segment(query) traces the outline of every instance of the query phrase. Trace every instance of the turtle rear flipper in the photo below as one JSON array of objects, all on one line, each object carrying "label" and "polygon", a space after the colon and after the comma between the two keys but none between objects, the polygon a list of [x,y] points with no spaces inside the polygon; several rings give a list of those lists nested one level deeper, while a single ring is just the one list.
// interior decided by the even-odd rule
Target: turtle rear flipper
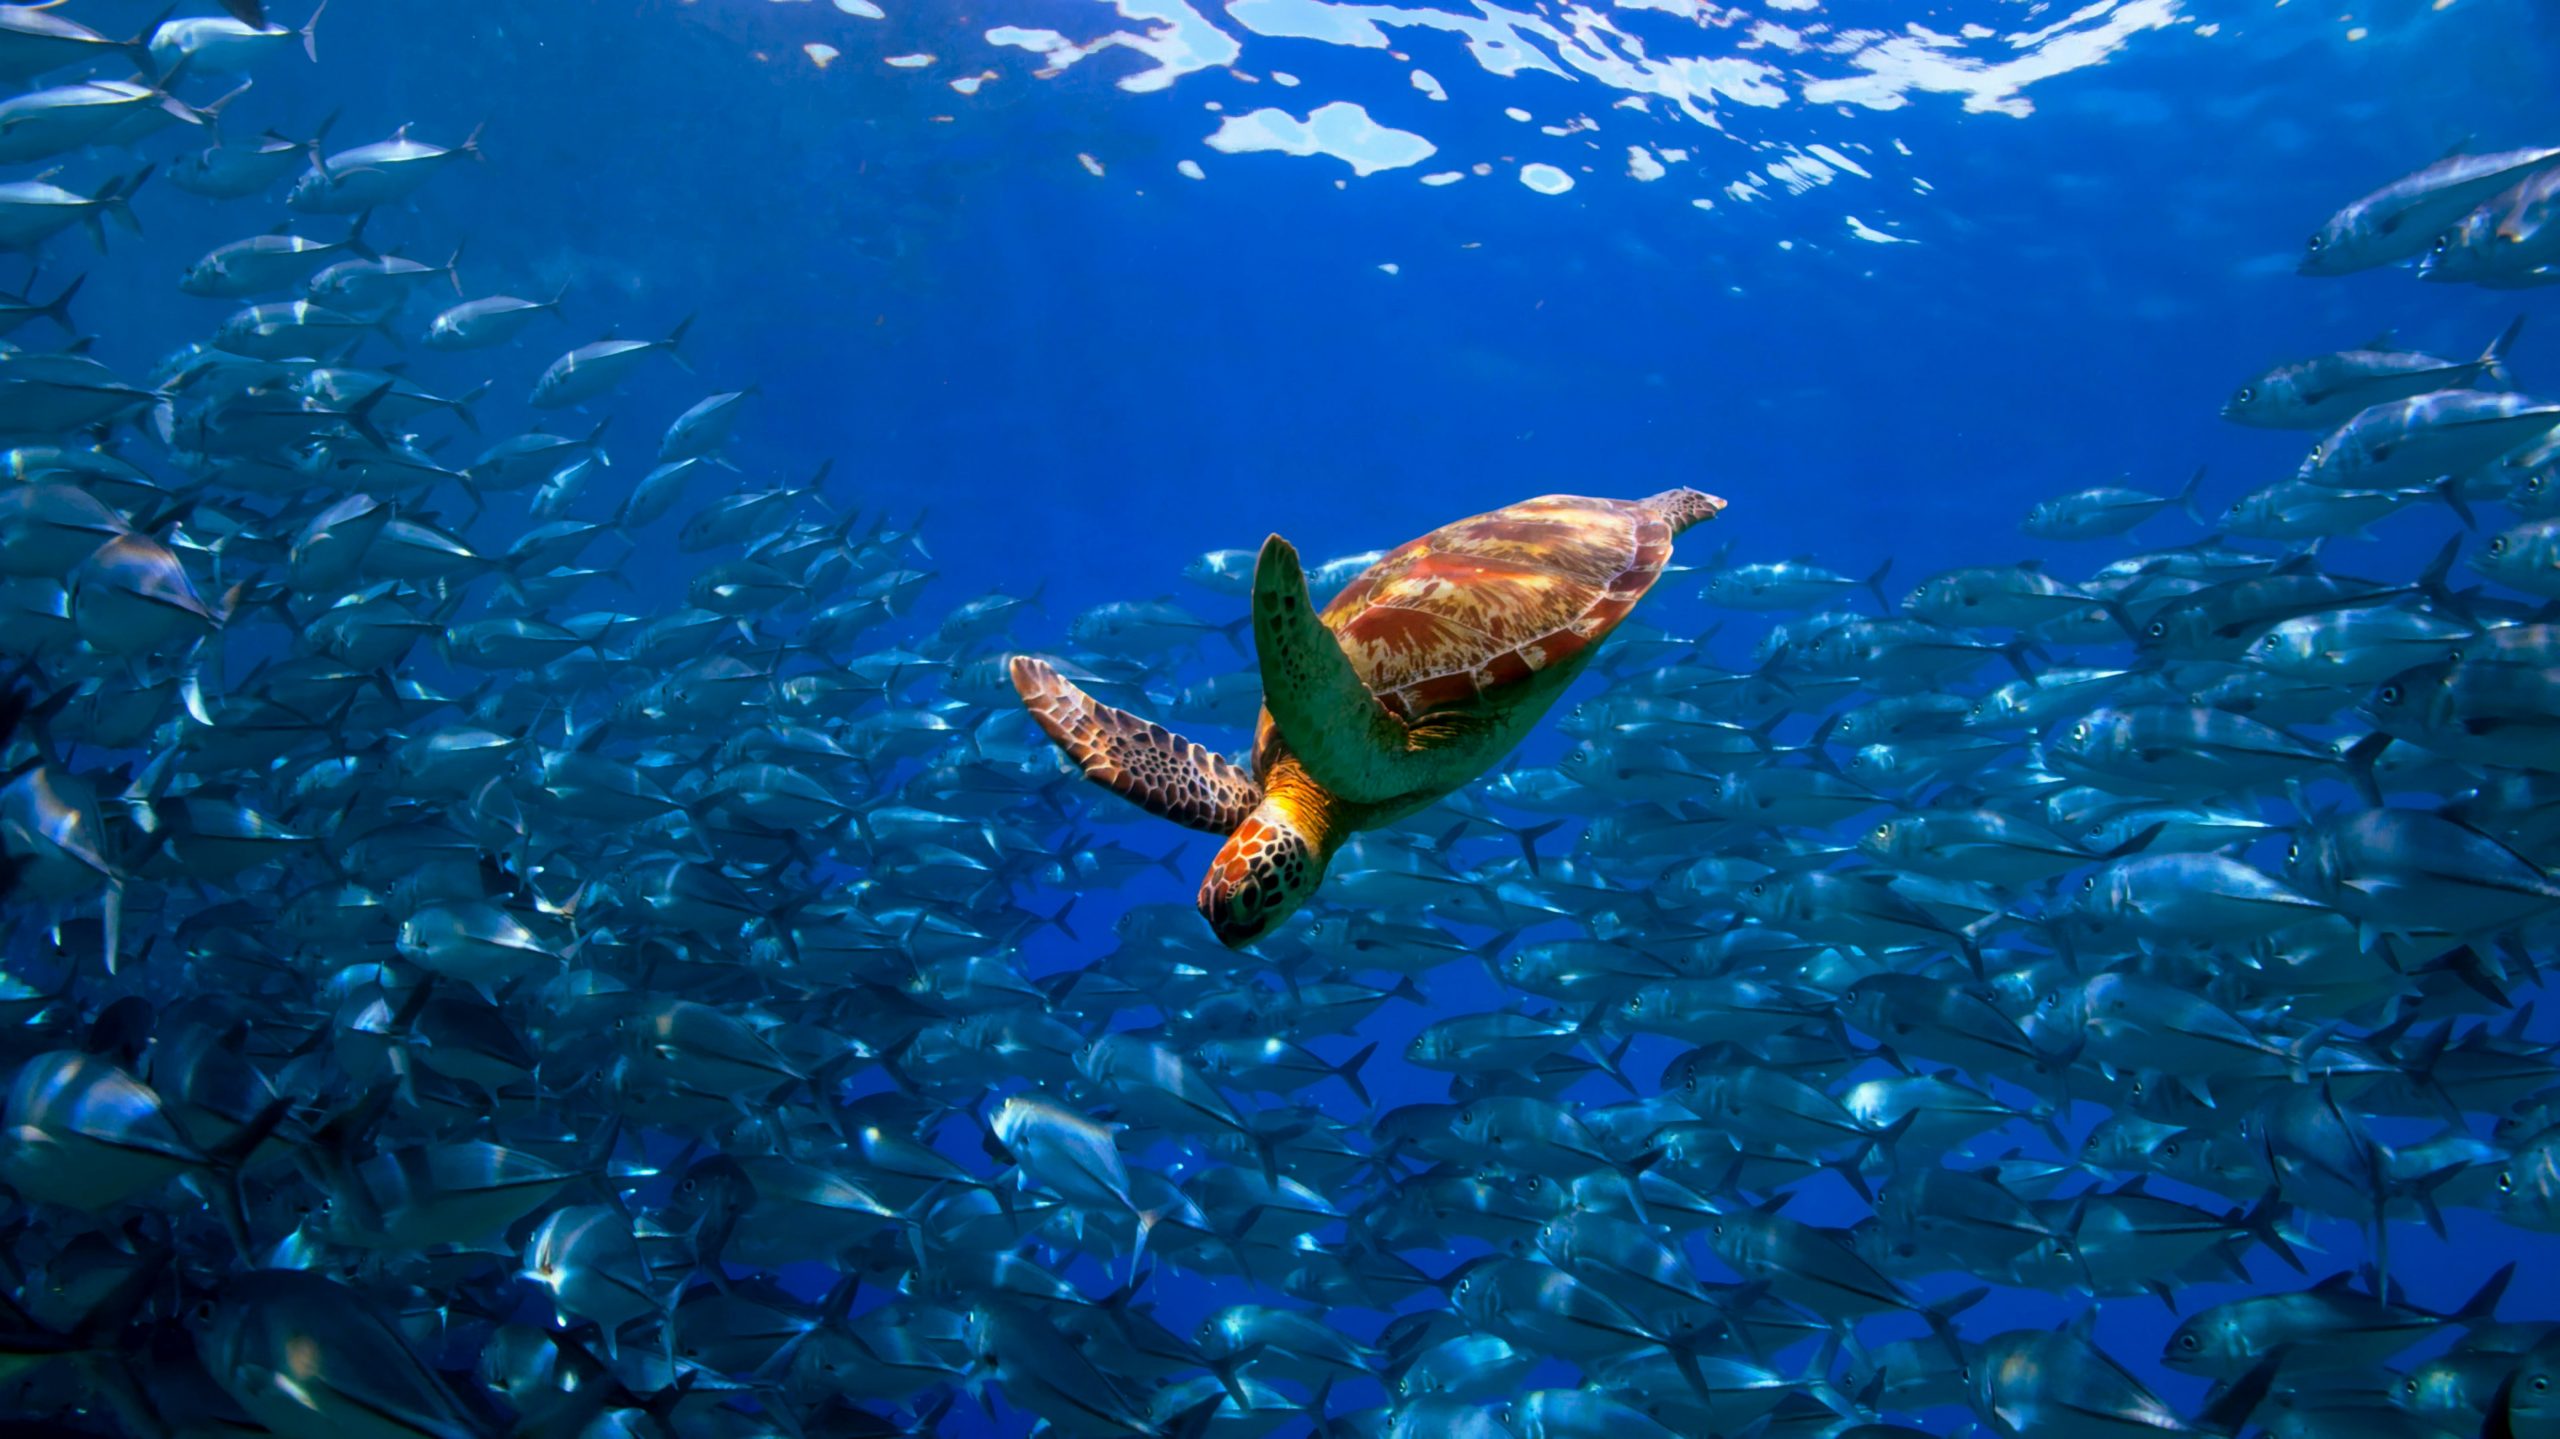
[{"label": "turtle rear flipper", "polygon": [[1318,618],[1296,549],[1275,533],[1265,542],[1256,566],[1252,616],[1266,708],[1281,737],[1316,781],[1338,798],[1371,805],[1434,787],[1429,773],[1437,762],[1417,752],[1409,726],[1386,710],[1354,668],[1331,631]]},{"label": "turtle rear flipper", "polygon": [[1224,835],[1236,829],[1262,801],[1262,789],[1250,773],[1221,756],[1154,723],[1101,704],[1039,659],[1017,654],[1010,663],[1011,678],[1027,709],[1044,730],[1083,770],[1086,776],[1154,815],[1199,830]]}]

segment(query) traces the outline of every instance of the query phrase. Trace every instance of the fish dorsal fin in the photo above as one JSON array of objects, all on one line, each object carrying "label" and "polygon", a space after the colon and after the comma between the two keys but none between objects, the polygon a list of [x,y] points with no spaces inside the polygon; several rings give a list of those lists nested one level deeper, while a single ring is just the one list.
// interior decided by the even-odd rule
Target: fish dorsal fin
[{"label": "fish dorsal fin", "polygon": [[2439,156],[2439,163],[2465,155],[2474,138],[2469,132],[2458,139]]},{"label": "fish dorsal fin", "polygon": [[2396,349],[2396,328],[2385,328],[2366,341],[2362,348],[2369,351],[2387,352]]}]

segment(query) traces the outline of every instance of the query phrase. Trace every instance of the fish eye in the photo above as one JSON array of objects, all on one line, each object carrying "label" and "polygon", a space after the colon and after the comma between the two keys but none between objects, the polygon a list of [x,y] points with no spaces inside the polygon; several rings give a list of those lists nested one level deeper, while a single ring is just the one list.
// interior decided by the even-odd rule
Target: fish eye
[{"label": "fish eye", "polygon": [[2256,396],[2255,386],[2244,386],[2238,390],[2235,396],[2236,403],[2247,404],[2253,402]]},{"label": "fish eye", "polygon": [[2501,1194],[2512,1194],[2514,1190],[2514,1182],[2512,1170],[2501,1170],[2497,1180],[2497,1188]]},{"label": "fish eye", "polygon": [[2377,697],[2382,704],[2389,706],[2398,706],[2402,701],[2402,689],[2396,682],[2384,685],[2379,692]]},{"label": "fish eye", "polygon": [[2180,1152],[2180,1145],[2178,1141],[2172,1140],[2163,1144],[2159,1150],[2163,1158],[2176,1159]]},{"label": "fish eye", "polygon": [[2074,725],[2071,736],[2074,742],[2085,742],[2089,736],[2090,726],[2085,720]]},{"label": "fish eye", "polygon": [[2293,863],[2299,862],[2301,855],[2301,843],[2297,840],[2289,843],[2287,851],[2287,863]]},{"label": "fish eye", "polygon": [[2309,457],[2315,464],[2325,457],[2325,443],[2315,443],[2311,449]]},{"label": "fish eye", "polygon": [[2178,1336],[2177,1345],[2182,1351],[2191,1353],[2197,1351],[2201,1346],[2201,1340],[2194,1333],[2186,1333]]},{"label": "fish eye", "polygon": [[2487,552],[2492,556],[2498,556],[2503,554],[2507,547],[2506,537],[2502,535],[2491,540],[2487,547]]},{"label": "fish eye", "polygon": [[2532,1389],[2538,1393],[2547,1391],[2549,1387],[2549,1377],[2544,1375],[2537,1375],[2531,1382]]},{"label": "fish eye", "polygon": [[1644,1008],[1644,1000],[1642,996],[1630,997],[1627,1003],[1627,1013],[1631,1015],[1637,1015],[1642,1013]]},{"label": "fish eye", "polygon": [[2082,886],[2084,893],[2094,893],[2095,885],[2095,875],[2085,878]]},{"label": "fish eye", "polygon": [[2325,245],[2325,240],[2323,235],[2316,233],[2308,237],[2307,248],[2310,253],[2316,254],[2322,251]]}]

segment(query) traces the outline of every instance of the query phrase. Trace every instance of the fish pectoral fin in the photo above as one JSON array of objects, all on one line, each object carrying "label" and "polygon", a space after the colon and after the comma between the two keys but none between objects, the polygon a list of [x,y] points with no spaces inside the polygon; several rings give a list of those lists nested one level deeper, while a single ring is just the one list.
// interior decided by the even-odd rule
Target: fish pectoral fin
[{"label": "fish pectoral fin", "polygon": [[1427,787],[1418,777],[1416,735],[1377,700],[1318,615],[1295,548],[1276,534],[1268,538],[1257,560],[1252,620],[1266,706],[1282,739],[1319,784],[1337,797],[1357,803],[1380,803]]},{"label": "fish pectoral fin", "polygon": [[1009,666],[1013,683],[1025,706],[1048,735],[1093,780],[1154,815],[1199,830],[1225,836],[1241,825],[1263,798],[1261,786],[1244,768],[1160,725],[1101,704],[1046,663],[1031,656],[1016,655]]}]

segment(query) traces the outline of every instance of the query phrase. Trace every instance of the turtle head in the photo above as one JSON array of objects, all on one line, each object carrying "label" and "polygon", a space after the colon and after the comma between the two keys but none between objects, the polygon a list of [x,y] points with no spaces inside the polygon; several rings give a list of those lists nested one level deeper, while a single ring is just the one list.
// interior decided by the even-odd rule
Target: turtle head
[{"label": "turtle head", "polygon": [[1214,860],[1198,894],[1198,908],[1223,944],[1237,949],[1259,940],[1297,910],[1318,887],[1337,842],[1333,805],[1275,788],[1231,834]]}]

